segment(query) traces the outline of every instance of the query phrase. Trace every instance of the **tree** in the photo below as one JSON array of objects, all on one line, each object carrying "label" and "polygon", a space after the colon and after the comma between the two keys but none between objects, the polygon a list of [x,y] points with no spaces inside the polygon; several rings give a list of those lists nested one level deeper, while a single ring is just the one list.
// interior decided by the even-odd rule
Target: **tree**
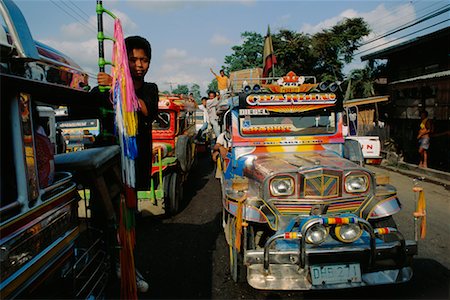
[{"label": "tree", "polygon": [[215,78],[209,83],[206,93],[207,95],[209,92],[210,91],[218,92],[218,86],[216,78]]},{"label": "tree", "polygon": [[[354,52],[360,45],[363,37],[369,34],[370,30],[366,22],[361,18],[347,18],[337,24],[329,29],[325,29],[313,35],[306,34],[284,29],[272,35],[273,45],[277,63],[275,66],[275,74],[278,76],[283,75],[292,70],[297,74],[314,75],[320,80],[343,80],[343,75],[342,70],[345,63],[351,62]],[[247,31],[241,34],[243,41],[243,45],[237,45],[232,47],[234,53],[225,57],[225,70],[232,71],[263,66],[263,61],[262,55],[264,37],[257,33]]]},{"label": "tree", "polygon": [[317,60],[314,56],[311,46],[311,36],[293,31],[283,29],[278,33],[272,36],[275,55],[277,58],[277,64],[275,67],[275,71],[276,75],[283,75],[290,71],[293,71],[298,74],[313,74],[315,64]]},{"label": "tree", "polygon": [[382,75],[385,70],[385,66],[386,65],[382,64],[371,66],[368,63],[364,68],[360,69],[353,69],[350,73],[349,77],[349,81],[346,95],[346,99],[371,97],[375,95],[375,81]]},{"label": "tree", "polygon": [[263,47],[264,39],[262,35],[258,33],[245,31],[240,35],[243,41],[243,45],[236,45],[231,48],[234,52],[233,54],[226,56],[224,60],[225,64],[224,70],[228,73],[233,71],[245,69],[258,67],[262,67],[263,61],[262,63]]},{"label": "tree", "polygon": [[174,94],[181,94],[188,95],[189,91],[189,89],[187,85],[177,85],[177,87],[171,92]]},{"label": "tree", "polygon": [[198,84],[194,84],[191,86],[190,93],[193,93],[194,99],[195,99],[197,103],[201,103],[201,99],[200,86]]},{"label": "tree", "polygon": [[370,30],[367,23],[361,18],[346,18],[330,29],[325,29],[318,33],[312,36],[312,47],[316,60],[317,58],[315,69],[317,73],[321,74],[321,80],[325,80],[329,79],[336,80],[343,80],[343,75],[342,70],[345,63],[349,63],[352,61],[354,51],[358,49],[361,44],[362,38],[370,33]]}]

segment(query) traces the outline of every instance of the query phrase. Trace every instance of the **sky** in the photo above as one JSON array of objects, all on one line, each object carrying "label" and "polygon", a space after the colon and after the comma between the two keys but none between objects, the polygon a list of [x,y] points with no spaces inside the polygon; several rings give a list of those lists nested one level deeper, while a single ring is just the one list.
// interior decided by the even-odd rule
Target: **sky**
[{"label": "sky", "polygon": [[[407,1],[369,1],[365,0],[341,1],[312,1],[236,0],[232,1],[200,0],[195,1],[103,0],[103,6],[120,18],[125,35],[141,35],[150,41],[152,48],[152,60],[146,80],[157,83],[161,92],[183,84],[190,86],[195,83],[200,85],[202,95],[206,95],[206,88],[213,78],[210,67],[217,73],[224,64],[224,56],[232,54],[231,46],[242,44],[241,33],[245,31],[252,31],[265,35],[269,25],[272,33],[285,29],[312,34],[335,25],[344,18],[363,17],[373,32],[363,40],[368,41],[398,27],[413,21],[433,11],[448,5],[448,1],[419,0]],[[90,85],[95,85],[95,77],[98,71],[97,61],[98,57],[97,24],[94,0],[15,0],[27,21],[34,39],[49,45],[66,54],[78,63],[91,77]],[[384,37],[357,50],[364,55],[431,32],[450,26],[450,11],[439,16],[390,36]],[[360,55],[355,55],[353,61],[345,67],[344,72],[365,66],[360,59]],[[104,15],[104,26],[106,34],[113,35],[113,21]],[[106,42],[106,60],[111,57],[111,42]],[[438,25],[431,26],[442,21],[446,21]]]}]

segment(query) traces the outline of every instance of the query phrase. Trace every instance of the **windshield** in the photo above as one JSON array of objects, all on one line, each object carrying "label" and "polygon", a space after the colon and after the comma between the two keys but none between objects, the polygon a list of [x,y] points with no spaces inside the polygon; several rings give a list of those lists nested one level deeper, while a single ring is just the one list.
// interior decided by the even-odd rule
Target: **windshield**
[{"label": "windshield", "polygon": [[260,135],[269,136],[276,136],[283,135],[287,136],[310,135],[333,134],[336,130],[336,115],[334,111],[321,108],[323,109],[299,113],[285,113],[273,112],[266,110],[258,110],[258,114],[252,115],[254,114],[240,115],[239,119],[240,123],[240,131],[243,136],[256,136]]},{"label": "windshield", "polygon": [[159,112],[156,118],[153,122],[152,125],[152,129],[157,130],[165,130],[170,128],[170,113],[168,112]]}]

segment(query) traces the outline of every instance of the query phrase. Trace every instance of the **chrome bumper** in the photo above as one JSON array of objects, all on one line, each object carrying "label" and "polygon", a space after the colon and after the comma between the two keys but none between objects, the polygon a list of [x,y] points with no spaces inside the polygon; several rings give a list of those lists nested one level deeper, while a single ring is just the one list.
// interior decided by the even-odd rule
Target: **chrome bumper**
[{"label": "chrome bumper", "polygon": [[[368,243],[358,244],[344,244],[331,247],[310,247],[304,243],[302,238],[307,228],[293,236],[298,239],[299,247],[286,250],[275,250],[270,247],[276,240],[288,239],[289,234],[279,234],[272,237],[267,241],[264,248],[260,250],[247,250],[244,254],[244,263],[247,267],[247,281],[253,288],[268,290],[299,290],[322,289],[339,289],[375,285],[400,283],[408,281],[412,278],[411,257],[417,253],[417,242],[409,240],[405,241],[399,232],[394,232],[398,237],[398,241],[376,244],[374,231],[368,222],[360,220],[365,230],[369,235]],[[332,284],[312,285],[309,270],[312,265],[340,264],[343,263],[359,263],[361,268],[361,281]],[[317,221],[313,221],[305,227],[311,227]]]}]

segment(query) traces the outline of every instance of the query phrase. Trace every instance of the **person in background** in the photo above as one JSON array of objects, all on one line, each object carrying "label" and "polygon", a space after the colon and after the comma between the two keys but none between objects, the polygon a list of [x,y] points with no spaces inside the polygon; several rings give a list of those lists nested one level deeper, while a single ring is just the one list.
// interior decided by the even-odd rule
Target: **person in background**
[{"label": "person in background", "polygon": [[428,113],[426,110],[422,110],[420,114],[421,120],[417,137],[419,144],[419,149],[418,151],[420,155],[420,158],[419,167],[427,168],[428,166],[428,151],[430,144],[430,135],[432,131],[432,124],[430,120],[428,118]]},{"label": "person in background", "polygon": [[205,97],[202,97],[201,102],[203,103],[198,106],[198,108],[202,111],[203,115],[203,123],[196,136],[196,140],[200,140],[202,136],[204,131],[208,128],[208,122],[209,124],[208,117],[208,113],[206,107],[207,99],[209,98]]},{"label": "person in background", "polygon": [[223,69],[222,69],[219,71],[220,75],[218,75],[210,68],[211,73],[214,75],[217,81],[220,95],[224,95],[228,90],[229,84],[229,79],[225,74]]},{"label": "person in background", "polygon": [[36,157],[38,173],[39,183],[40,188],[43,189],[53,184],[55,172],[54,155],[54,147],[46,133],[39,117],[36,105],[32,101],[32,118],[36,152],[35,157]]},{"label": "person in background", "polygon": [[218,123],[217,108],[218,103],[219,105],[219,100],[217,99],[216,94],[214,91],[209,91],[208,96],[209,94],[209,98],[206,103],[206,108],[208,113],[208,117],[209,123],[210,124],[212,128],[216,139],[220,134],[220,127]]},{"label": "person in background", "polygon": [[213,161],[217,161],[217,159],[220,153],[221,158],[225,158],[230,150],[231,150],[231,134],[230,130],[231,122],[231,112],[229,112],[226,117],[225,131],[220,134],[217,138],[216,142],[213,148],[213,150],[212,157]]}]

